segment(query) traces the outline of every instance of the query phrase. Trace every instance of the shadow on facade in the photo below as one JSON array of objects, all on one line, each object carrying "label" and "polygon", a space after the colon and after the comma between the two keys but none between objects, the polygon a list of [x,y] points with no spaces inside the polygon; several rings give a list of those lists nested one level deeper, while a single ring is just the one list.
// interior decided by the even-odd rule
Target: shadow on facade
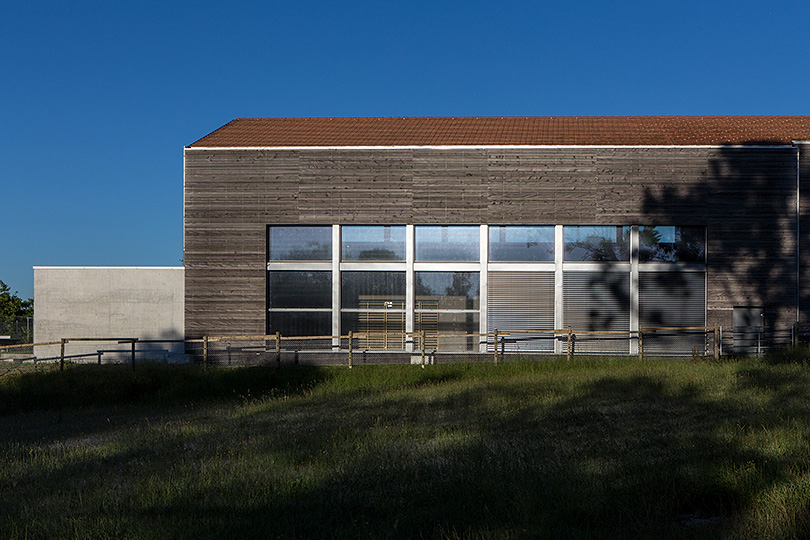
[{"label": "shadow on facade", "polygon": [[[764,327],[788,326],[795,322],[797,294],[796,225],[796,167],[795,150],[782,148],[757,148],[726,147],[719,150],[716,157],[710,158],[705,180],[683,190],[683,184],[644,189],[642,212],[652,222],[664,224],[705,226],[707,230],[708,277],[708,322],[731,326],[733,322],[733,307],[763,307]],[[675,299],[688,293],[689,287],[668,276],[658,284]],[[774,141],[748,141],[745,145],[774,146]]]},{"label": "shadow on facade", "polygon": [[[726,329],[737,327],[737,338],[745,332],[764,334],[773,342],[790,336],[774,337],[774,329],[778,327],[788,334],[797,317],[797,207],[796,203],[797,171],[796,149],[782,147],[773,141],[749,141],[744,144],[709,150],[708,164],[701,170],[676,159],[677,153],[665,167],[678,181],[641,177],[636,180],[643,185],[638,224],[647,227],[662,226],[701,227],[706,229],[707,274],[678,271],[644,272],[641,264],[639,276],[639,327],[680,326],[699,326],[705,296],[706,325],[720,324]],[[628,327],[624,315],[630,308],[630,288],[625,273],[616,272],[607,264],[600,271],[581,274],[581,299],[574,292],[566,293],[566,326],[572,320],[583,330],[617,330]],[[568,309],[572,301],[581,303],[578,307]],[[566,283],[576,276],[566,274]]]}]

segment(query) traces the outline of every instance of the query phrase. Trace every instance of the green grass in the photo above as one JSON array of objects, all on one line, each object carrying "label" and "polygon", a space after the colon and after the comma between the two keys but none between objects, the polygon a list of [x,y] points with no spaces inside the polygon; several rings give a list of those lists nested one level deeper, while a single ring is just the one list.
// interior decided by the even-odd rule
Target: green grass
[{"label": "green grass", "polygon": [[4,538],[441,538],[506,539],[523,538],[805,538],[810,532],[810,373],[801,362],[584,360],[485,365],[477,364],[319,368],[242,368],[202,370],[189,366],[71,366],[63,372],[44,367],[0,376],[0,529]]}]

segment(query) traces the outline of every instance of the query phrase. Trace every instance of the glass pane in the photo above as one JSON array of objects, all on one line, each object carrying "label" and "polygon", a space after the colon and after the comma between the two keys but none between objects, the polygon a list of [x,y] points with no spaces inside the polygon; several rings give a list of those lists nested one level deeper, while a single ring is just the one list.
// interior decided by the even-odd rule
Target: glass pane
[{"label": "glass pane", "polygon": [[384,312],[345,312],[341,314],[341,334],[346,335],[350,330],[354,333],[359,332],[363,334],[354,340],[353,347],[361,349],[380,349],[405,350],[405,313],[401,311],[386,311]]},{"label": "glass pane", "polygon": [[332,226],[269,226],[268,231],[268,260],[332,260]]},{"label": "glass pane", "polygon": [[406,230],[405,226],[343,226],[341,230],[342,250],[342,260],[347,261],[405,261],[405,242]]},{"label": "glass pane", "polygon": [[348,331],[357,332],[391,332],[401,334],[405,332],[405,311],[391,310],[380,312],[341,312],[341,332],[345,335]]},{"label": "glass pane", "polygon": [[554,261],[555,256],[554,249],[555,234],[553,226],[489,226],[489,261]]},{"label": "glass pane", "polygon": [[331,326],[331,313],[327,312],[268,312],[268,334],[274,334],[279,332],[284,336],[331,336],[332,331]]},{"label": "glass pane", "polygon": [[480,276],[479,272],[415,272],[415,308],[420,309],[478,309],[479,304]]},{"label": "glass pane", "polygon": [[639,231],[639,238],[640,242],[639,259],[642,262],[658,261],[663,262],[690,262],[701,263],[705,262],[705,227],[688,227],[668,226],[648,227],[640,226]]},{"label": "glass pane", "polygon": [[629,248],[630,226],[564,226],[564,260],[569,261],[629,261]]},{"label": "glass pane", "polygon": [[268,308],[330,308],[332,303],[332,273],[327,271],[270,271],[268,275]]},{"label": "glass pane", "polygon": [[476,226],[415,226],[415,261],[478,261],[480,257],[479,245],[480,235],[480,228]]},{"label": "glass pane", "polygon": [[[417,332],[425,331],[425,349],[430,351],[434,350],[443,351],[462,351],[477,350],[481,339],[478,335],[479,329],[479,313],[465,313],[417,312],[415,316],[415,328]],[[418,336],[415,340],[415,347],[418,350],[422,348]]]},{"label": "glass pane", "polygon": [[341,272],[341,306],[345,308],[368,309],[405,309],[406,284],[405,272],[352,272]]}]

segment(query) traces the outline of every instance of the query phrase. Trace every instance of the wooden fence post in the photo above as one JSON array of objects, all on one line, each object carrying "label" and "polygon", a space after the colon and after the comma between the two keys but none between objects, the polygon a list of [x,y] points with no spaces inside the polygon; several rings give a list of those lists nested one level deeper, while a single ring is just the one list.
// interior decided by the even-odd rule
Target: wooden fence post
[{"label": "wooden fence post", "polygon": [[568,336],[567,343],[567,360],[571,360],[572,355],[573,351],[573,338],[572,327],[568,325],[568,329],[567,336]]},{"label": "wooden fence post", "polygon": [[720,328],[718,325],[714,325],[714,358],[719,360],[720,354],[720,343],[721,337]]},{"label": "wooden fence post", "polygon": [[498,364],[498,349],[499,345],[498,341],[499,337],[499,333],[497,329],[494,329],[493,333],[494,341],[494,346],[493,353],[494,351],[493,359],[495,364]]},{"label": "wooden fence post", "polygon": [[641,327],[640,326],[637,333],[638,337],[638,352],[639,360],[643,360],[643,328]]},{"label": "wooden fence post", "polygon": [[276,354],[276,360],[278,365],[280,365],[281,361],[281,333],[277,332],[275,336]]},{"label": "wooden fence post", "polygon": [[349,361],[348,365],[349,369],[352,369],[353,365],[353,335],[352,331],[348,331],[348,337]]},{"label": "wooden fence post", "polygon": [[64,369],[65,345],[67,340],[63,337],[60,341],[60,371],[61,371],[65,370]]},{"label": "wooden fence post", "polygon": [[425,330],[421,330],[420,333],[420,337],[421,345],[420,343],[421,353],[421,366],[424,370],[425,364]]},{"label": "wooden fence post", "polygon": [[203,349],[204,347],[203,356],[203,362],[204,370],[207,370],[208,364],[208,350],[209,348],[208,337],[207,335],[203,337]]}]

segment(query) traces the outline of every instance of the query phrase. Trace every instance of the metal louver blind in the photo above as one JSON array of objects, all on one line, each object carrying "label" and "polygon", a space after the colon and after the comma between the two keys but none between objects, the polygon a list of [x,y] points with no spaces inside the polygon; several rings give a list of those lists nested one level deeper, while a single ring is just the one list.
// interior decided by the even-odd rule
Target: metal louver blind
[{"label": "metal louver blind", "polygon": [[[487,313],[487,323],[490,331],[496,329],[500,331],[519,330],[554,330],[554,272],[490,272],[488,276]],[[505,348],[507,350],[553,352],[553,340],[550,333],[542,334],[519,333],[509,336]]]},{"label": "metal louver blind", "polygon": [[[706,302],[705,272],[639,272],[639,327],[644,328],[667,327],[697,327],[705,325]],[[693,349],[702,354],[705,348],[705,335],[701,332],[671,332],[664,331],[644,335],[644,351],[649,354],[691,354]]]},{"label": "metal louver blind", "polygon": [[[564,317],[564,327],[571,326],[574,331],[630,331],[630,272],[578,272],[568,271],[563,273]],[[611,335],[577,336],[574,350],[581,352],[613,352],[623,354],[629,354],[629,342],[628,335]]]}]

